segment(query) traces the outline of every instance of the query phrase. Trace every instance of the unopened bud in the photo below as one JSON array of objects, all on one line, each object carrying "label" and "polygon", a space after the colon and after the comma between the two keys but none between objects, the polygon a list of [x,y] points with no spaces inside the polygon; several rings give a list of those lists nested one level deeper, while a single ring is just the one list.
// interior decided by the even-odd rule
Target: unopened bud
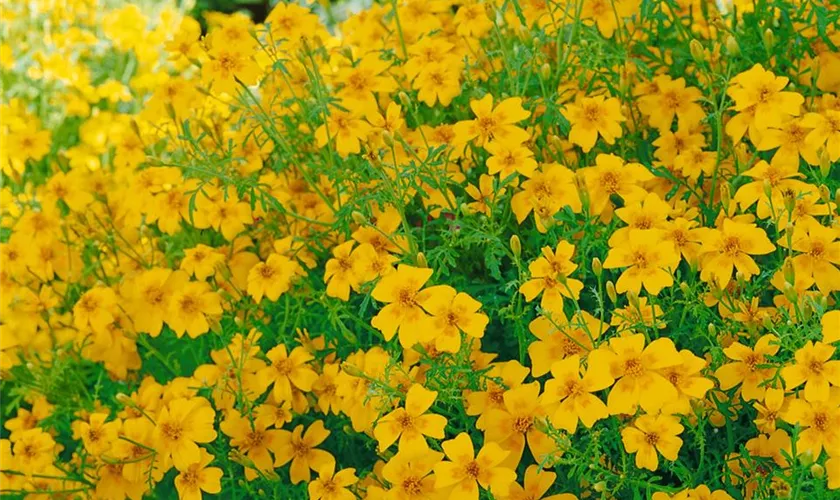
[{"label": "unopened bud", "polygon": [[613,282],[609,280],[606,284],[606,291],[609,298],[612,303],[616,303],[617,301],[617,295],[615,287]]},{"label": "unopened bud", "polygon": [[814,463],[814,456],[812,450],[806,450],[800,454],[799,453],[798,459],[800,463],[805,466],[808,466]]},{"label": "unopened bud", "polygon": [[715,325],[711,323],[709,324],[708,325],[707,330],[710,336],[714,338],[717,336],[717,329]]},{"label": "unopened bud", "polygon": [[691,55],[695,62],[702,64],[705,60],[705,56],[704,49],[701,43],[697,39],[692,39],[689,45]]},{"label": "unopened bud", "polygon": [[783,292],[788,301],[792,303],[798,303],[798,296],[796,290],[792,284],[786,282],[783,288]]},{"label": "unopened bud", "polygon": [[398,94],[398,99],[400,103],[404,108],[408,108],[410,106],[411,102],[409,96],[404,91],[400,91]]},{"label": "unopened bud", "polygon": [[358,211],[354,211],[350,214],[353,220],[356,224],[363,225],[367,222],[367,217],[366,219],[365,215]]},{"label": "unopened bud", "polygon": [[721,184],[720,190],[721,200],[723,204],[724,208],[728,208],[730,204],[731,200],[731,189],[729,184],[725,182]]},{"label": "unopened bud", "polygon": [[828,177],[831,169],[831,165],[830,156],[827,149],[823,149],[819,159],[820,174],[825,178]]},{"label": "unopened bud", "polygon": [[792,260],[786,259],[783,265],[783,270],[785,281],[791,285],[795,285],[795,269],[793,265]]},{"label": "unopened bud", "polygon": [[729,55],[736,56],[740,54],[740,47],[736,39],[732,35],[728,35],[725,41],[726,50]]},{"label": "unopened bud", "polygon": [[416,258],[416,262],[418,266],[419,267],[424,268],[428,268],[428,263],[426,258],[423,252],[418,252]]},{"label": "unopened bud", "polygon": [[601,260],[597,257],[592,258],[592,265],[593,273],[594,273],[596,277],[600,277],[603,271],[603,268]]},{"label": "unopened bud", "polygon": [[767,330],[772,330],[774,326],[773,322],[770,316],[768,315],[767,315],[763,317],[762,322],[762,326]]},{"label": "unopened bud", "polygon": [[540,71],[540,75],[542,79],[544,81],[549,79],[551,75],[551,67],[549,63],[545,63],[541,66]]},{"label": "unopened bud", "polygon": [[600,493],[606,491],[607,486],[606,482],[602,481],[598,482],[593,485],[593,490]]},{"label": "unopened bud", "polygon": [[549,136],[549,142],[554,149],[560,152],[564,151],[563,150],[563,146],[562,142],[558,136],[552,134],[552,135]]},{"label": "unopened bud", "polygon": [[510,239],[510,247],[512,252],[517,259],[521,256],[521,241],[517,235],[512,235]]},{"label": "unopened bud", "polygon": [[814,464],[810,467],[810,471],[812,476],[817,479],[822,479],[825,475],[825,469],[822,465],[818,464]]},{"label": "unopened bud", "polygon": [[827,204],[831,202],[831,196],[830,192],[828,188],[825,184],[821,184],[819,188],[820,197],[823,202]]},{"label": "unopened bud", "polygon": [[685,282],[681,282],[679,286],[681,291],[682,292],[684,296],[688,296],[690,293],[690,286]]},{"label": "unopened bud", "polygon": [[772,196],[772,186],[769,180],[767,179],[766,178],[763,182],[763,191],[765,195],[769,198],[773,197]]},{"label": "unopened bud", "polygon": [[628,290],[626,294],[629,303],[634,309],[639,310],[640,308],[640,303],[638,294],[632,290]]},{"label": "unopened bud", "polygon": [[116,400],[120,403],[127,406],[133,406],[133,402],[129,396],[123,393],[117,393],[115,397]]},{"label": "unopened bud", "polygon": [[386,146],[390,148],[394,146],[394,140],[392,135],[389,131],[385,130],[387,131],[382,131],[381,136]]},{"label": "unopened bud", "polygon": [[766,49],[771,50],[775,43],[775,37],[772,29],[768,28],[764,31],[762,39]]}]

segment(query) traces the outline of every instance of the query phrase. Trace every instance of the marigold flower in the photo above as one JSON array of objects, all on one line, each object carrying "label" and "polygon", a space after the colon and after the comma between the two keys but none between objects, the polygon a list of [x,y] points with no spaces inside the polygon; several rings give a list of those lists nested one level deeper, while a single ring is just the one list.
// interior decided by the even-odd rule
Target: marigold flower
[{"label": "marigold flower", "polygon": [[671,461],[675,461],[683,442],[678,436],[684,429],[677,418],[669,415],[642,415],[635,420],[632,427],[627,427],[622,430],[622,440],[627,453],[636,453],[635,462],[636,466],[654,471],[658,468],[658,456],[657,451],[665,458]]},{"label": "marigold flower", "polygon": [[436,480],[435,485],[436,489],[454,486],[451,495],[468,500],[477,500],[479,496],[479,486],[492,492],[501,494],[508,490],[511,484],[516,478],[516,474],[511,469],[499,466],[508,454],[495,443],[486,443],[476,457],[472,441],[466,433],[460,433],[453,439],[442,443],[443,450],[449,460],[441,462],[434,466]]}]

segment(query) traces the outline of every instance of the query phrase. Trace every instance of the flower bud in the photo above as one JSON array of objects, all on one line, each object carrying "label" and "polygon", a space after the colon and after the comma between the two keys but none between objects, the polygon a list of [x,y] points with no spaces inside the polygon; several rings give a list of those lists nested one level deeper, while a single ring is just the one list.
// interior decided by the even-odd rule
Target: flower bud
[{"label": "flower bud", "polygon": [[634,309],[639,310],[640,308],[640,304],[639,297],[637,293],[630,290],[628,290],[626,294],[629,303]]},{"label": "flower bud", "polygon": [[709,323],[707,329],[708,332],[711,337],[716,338],[717,336],[717,330],[716,326],[712,323]]},{"label": "flower bud", "polygon": [[121,392],[116,394],[115,399],[120,403],[126,406],[133,406],[133,402],[129,396]]},{"label": "flower bud", "polygon": [[812,476],[817,479],[822,479],[825,475],[825,469],[822,465],[818,464],[814,464],[810,467],[810,471]]},{"label": "flower bud", "polygon": [[728,208],[730,204],[731,200],[731,189],[729,183],[723,183],[720,187],[720,191],[721,199],[723,206]]},{"label": "flower bud", "polygon": [[800,463],[805,466],[808,466],[814,463],[814,456],[812,450],[806,450],[798,455],[798,459]]},{"label": "flower bud", "polygon": [[830,192],[828,188],[825,184],[821,184],[819,188],[820,197],[823,202],[827,204],[831,202],[831,196]]},{"label": "flower bud", "polygon": [[768,28],[764,31],[762,38],[765,47],[768,51],[772,49],[775,43],[775,37],[772,29]]},{"label": "flower bud", "polygon": [[594,273],[596,277],[600,277],[602,275],[603,269],[602,263],[600,259],[598,257],[594,257],[592,260],[592,265],[593,273]]},{"label": "flower bud", "polygon": [[606,491],[607,486],[606,482],[602,481],[598,482],[593,485],[593,490],[600,493]]},{"label": "flower bud", "polygon": [[367,222],[365,215],[358,211],[354,211],[350,214],[353,220],[356,224],[363,225]]},{"label": "flower bud", "polygon": [[763,193],[769,198],[773,197],[772,196],[772,186],[769,180],[765,179],[763,182]]},{"label": "flower bud", "polygon": [[393,136],[390,132],[386,130],[387,131],[382,131],[381,136],[386,146],[390,148],[394,146],[394,140]]},{"label": "flower bud", "polygon": [[831,165],[830,156],[827,149],[823,149],[820,156],[819,161],[819,166],[821,175],[825,178],[828,177],[831,169]]},{"label": "flower bud", "polygon": [[428,263],[426,258],[423,252],[418,252],[416,258],[416,262],[418,266],[419,267],[424,268],[428,268]]},{"label": "flower bud", "polygon": [[725,43],[726,49],[729,55],[736,56],[740,54],[740,47],[736,39],[731,35],[726,37]]},{"label": "flower bud", "polygon": [[512,235],[510,239],[510,247],[512,252],[517,259],[521,256],[521,241],[517,235]]},{"label": "flower bud", "polygon": [[793,265],[792,260],[786,259],[783,265],[783,271],[784,277],[786,282],[792,285],[795,285],[795,269]]},{"label": "flower bud", "polygon": [[767,330],[772,330],[773,326],[773,322],[770,316],[768,315],[767,315],[763,317],[762,322],[762,326]]},{"label": "flower bud", "polygon": [[541,66],[540,71],[540,75],[543,81],[548,80],[550,80],[549,79],[551,75],[551,67],[549,63],[545,63]]},{"label": "flower bud", "polygon": [[692,57],[696,63],[701,64],[705,61],[705,56],[704,49],[701,43],[696,39],[692,39],[689,45],[690,51]]},{"label": "flower bud", "polygon": [[606,285],[606,291],[609,298],[612,303],[616,303],[617,301],[617,294],[615,288],[615,287],[612,281],[608,281]]},{"label": "flower bud", "polygon": [[409,96],[404,91],[400,91],[398,94],[398,99],[400,103],[404,108],[408,108],[410,106],[411,102]]},{"label": "flower bud", "polygon": [[783,288],[783,292],[788,301],[792,303],[797,303],[799,298],[795,289],[794,286],[786,282]]},{"label": "flower bud", "polygon": [[688,296],[690,293],[690,286],[685,282],[681,282],[679,286],[681,291],[682,292],[684,296]]}]

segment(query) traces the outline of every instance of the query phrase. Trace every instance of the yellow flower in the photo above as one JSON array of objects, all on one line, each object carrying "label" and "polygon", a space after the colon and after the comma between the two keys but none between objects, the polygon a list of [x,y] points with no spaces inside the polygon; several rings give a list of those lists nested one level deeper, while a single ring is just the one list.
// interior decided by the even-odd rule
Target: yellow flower
[{"label": "yellow flower", "polygon": [[215,412],[206,399],[199,397],[194,398],[178,398],[174,399],[161,409],[159,415],[155,418],[156,426],[153,434],[156,452],[162,461],[171,458],[175,466],[180,470],[185,470],[191,465],[201,461],[200,449],[196,443],[207,443],[216,439],[217,434],[214,428]]},{"label": "yellow flower", "polygon": [[553,425],[574,435],[580,420],[587,428],[591,428],[597,421],[608,417],[607,406],[596,396],[592,394],[611,386],[614,381],[609,373],[588,368],[581,378],[581,363],[579,355],[575,354],[553,364],[551,368],[552,378],[547,381],[542,399],[543,404],[552,409],[548,412]]},{"label": "yellow flower", "polygon": [[707,282],[715,281],[720,288],[726,287],[732,277],[733,267],[747,279],[761,271],[750,255],[764,255],[774,251],[775,247],[768,238],[764,230],[752,224],[725,218],[720,229],[702,228],[702,246],[700,252],[701,279]]},{"label": "yellow flower", "polygon": [[486,443],[476,457],[472,441],[468,435],[462,432],[453,439],[443,442],[442,447],[444,452],[449,460],[438,463],[434,468],[436,479],[435,488],[439,489],[449,487],[454,487],[449,497],[467,500],[477,500],[479,496],[479,486],[485,490],[489,489],[494,495],[508,491],[510,485],[516,478],[516,474],[513,470],[499,466],[508,454],[495,443]]},{"label": "yellow flower", "polygon": [[781,372],[788,390],[795,389],[804,383],[804,397],[808,402],[824,401],[830,396],[830,386],[840,386],[840,360],[829,361],[835,351],[835,347],[821,342],[814,343],[809,340],[804,346],[795,352],[795,363],[784,367]]},{"label": "yellow flower", "polygon": [[671,129],[674,118],[678,119],[678,129],[689,130],[697,126],[706,115],[701,106],[696,102],[702,99],[702,93],[696,87],[687,87],[684,77],[673,80],[665,74],[656,78],[656,92],[639,97],[639,108],[648,118],[651,125],[661,131],[667,131]]},{"label": "yellow flower", "polygon": [[315,132],[315,138],[319,147],[324,147],[331,140],[335,140],[335,146],[336,150],[341,157],[345,158],[352,153],[359,153],[361,149],[360,139],[365,139],[371,130],[371,126],[352,112],[346,112],[333,109],[327,118],[326,123],[319,126]]},{"label": "yellow flower", "polygon": [[202,78],[206,84],[210,84],[213,93],[226,93],[232,95],[236,95],[240,84],[247,86],[256,84],[262,73],[258,65],[248,53],[231,48],[214,44],[208,53],[210,60],[205,62],[202,67]]},{"label": "yellow flower", "polygon": [[383,466],[381,474],[392,486],[384,498],[388,500],[419,500],[427,498],[434,498],[436,494],[436,476],[432,474],[433,468],[440,462],[444,454],[428,449],[414,453],[400,452],[395,455]]},{"label": "yellow flower", "polygon": [[730,86],[726,93],[736,102],[732,108],[739,114],[728,122],[726,126],[726,133],[731,136],[734,142],[739,142],[749,128],[751,141],[756,145],[767,128],[780,126],[785,118],[800,115],[800,106],[804,103],[804,99],[799,93],[783,91],[789,80],[785,77],[777,77],[770,71],[765,70],[760,64],[756,64],[749,70],[736,75],[730,82]]},{"label": "yellow flower", "polygon": [[96,287],[86,292],[78,301],[73,308],[74,326],[80,329],[84,329],[88,327],[96,333],[103,333],[106,329],[116,318],[117,297],[112,289],[105,287]]},{"label": "yellow flower", "polygon": [[445,417],[427,412],[436,399],[438,393],[434,391],[429,391],[419,384],[414,384],[408,391],[405,402],[405,408],[398,408],[379,419],[373,433],[379,444],[379,452],[383,454],[399,437],[399,451],[409,453],[421,452],[428,447],[424,435],[436,439],[442,439],[447,421]]},{"label": "yellow flower", "polygon": [[758,402],[752,404],[759,414],[754,421],[758,430],[764,433],[773,433],[776,429],[777,422],[787,410],[785,395],[784,389],[768,388],[765,393],[762,404]]},{"label": "yellow flower", "polygon": [[824,314],[821,320],[822,332],[822,341],[826,343],[834,343],[840,340],[840,311],[836,310],[832,311],[829,311]]},{"label": "yellow flower", "polygon": [[575,177],[573,172],[567,168],[557,163],[549,163],[543,165],[527,180],[522,183],[521,190],[511,198],[511,208],[516,216],[517,221],[520,225],[533,210],[535,216],[536,228],[542,233],[547,232],[547,226],[553,225],[553,216],[564,207],[568,206],[575,213],[580,213],[582,205],[575,183]]},{"label": "yellow flower", "polygon": [[[814,282],[824,295],[840,289],[840,258],[840,241],[836,241],[840,233],[833,229],[824,227],[816,222],[804,222],[794,226],[789,247],[799,253],[791,259],[794,269],[797,286],[808,289]],[[778,243],[784,247],[788,247],[788,236],[782,236]]]},{"label": "yellow flower", "polygon": [[589,369],[599,370],[610,375],[616,382],[609,393],[607,403],[610,414],[634,414],[638,405],[646,412],[653,413],[677,398],[678,392],[675,386],[659,372],[664,369],[682,362],[672,340],[665,338],[656,339],[645,348],[645,337],[641,334],[610,338],[609,347],[602,347],[589,354]]},{"label": "yellow flower", "polygon": [[221,492],[221,478],[223,475],[222,469],[215,467],[206,467],[213,461],[214,457],[203,449],[200,449],[200,460],[187,466],[187,467],[179,469],[179,474],[175,477],[174,482],[180,500],[201,500],[203,492],[211,494],[217,494]]},{"label": "yellow flower", "polygon": [[603,95],[590,98],[586,97],[579,98],[574,104],[567,104],[561,112],[571,125],[569,136],[571,142],[580,146],[584,152],[589,152],[594,146],[600,133],[606,143],[611,145],[615,143],[616,138],[621,137],[622,133],[620,122],[626,121],[621,111],[621,102],[615,98],[607,98]]},{"label": "yellow flower", "polygon": [[279,442],[276,453],[274,467],[281,467],[291,461],[290,476],[292,484],[303,482],[309,482],[311,478],[310,470],[320,471],[329,466],[335,467],[335,460],[331,453],[315,448],[329,436],[330,431],[326,430],[321,420],[316,420],[303,432],[304,425],[298,425],[292,432],[286,431],[279,431]]},{"label": "yellow flower", "polygon": [[531,177],[537,167],[537,162],[533,159],[534,153],[526,146],[519,142],[495,140],[485,145],[485,149],[492,155],[486,162],[489,174],[494,175],[499,174],[499,179],[503,181],[513,174],[518,173],[526,177]]},{"label": "yellow flower", "polygon": [[216,273],[216,269],[218,265],[224,262],[224,254],[211,247],[199,243],[196,247],[183,250],[185,255],[180,264],[180,269],[195,277],[198,280],[202,281]]},{"label": "yellow flower", "polygon": [[473,140],[477,146],[484,146],[492,140],[523,143],[529,138],[526,131],[514,125],[530,117],[530,112],[522,108],[522,99],[518,97],[511,97],[501,102],[494,108],[492,95],[488,94],[479,100],[472,100],[469,105],[476,117],[474,120],[462,121],[455,124],[456,142],[460,144]]},{"label": "yellow flower", "polygon": [[650,193],[642,200],[627,204],[623,207],[615,210],[615,215],[629,226],[615,230],[608,241],[609,247],[619,247],[627,242],[630,233],[634,230],[665,229],[667,219],[672,210],[670,205],[664,201],[656,193]]},{"label": "yellow flower", "polygon": [[336,472],[334,463],[325,465],[318,471],[319,477],[310,481],[307,487],[309,494],[311,500],[355,500],[356,496],[350,491],[347,488],[359,482],[354,468],[347,468]]},{"label": "yellow flower", "polygon": [[93,456],[98,457],[109,450],[113,444],[117,441],[119,432],[121,427],[121,420],[116,420],[106,423],[107,413],[93,413],[87,422],[83,421],[79,422],[77,430],[84,444],[85,450]]},{"label": "yellow flower", "polygon": [[720,382],[721,390],[728,390],[740,384],[742,397],[746,401],[762,398],[765,390],[762,384],[771,378],[775,368],[763,366],[770,364],[766,357],[775,355],[779,351],[778,339],[773,335],[768,334],[761,337],[757,342],[754,348],[750,348],[736,341],[728,347],[724,348],[724,354],[734,362],[723,365],[715,371],[715,376]]},{"label": "yellow flower", "polygon": [[308,363],[315,358],[305,349],[301,346],[295,347],[288,355],[285,344],[280,344],[267,352],[266,356],[272,364],[262,369],[257,373],[258,377],[264,381],[265,388],[273,384],[273,395],[276,402],[292,401],[293,387],[301,391],[310,392],[314,383],[317,379],[317,375]]},{"label": "yellow flower", "polygon": [[395,273],[382,277],[370,295],[377,301],[387,304],[371,321],[371,325],[381,331],[386,341],[390,341],[399,330],[400,343],[405,347],[411,347],[416,343],[427,338],[427,333],[424,329],[425,324],[423,320],[427,315],[420,305],[432,294],[427,290],[420,290],[431,277],[433,272],[431,269],[413,267],[401,263]]},{"label": "yellow flower", "polygon": [[448,107],[454,98],[461,94],[461,85],[460,81],[461,65],[438,62],[432,62],[422,68],[412,84],[412,88],[418,91],[417,99],[431,107],[438,102],[444,107]]},{"label": "yellow flower", "polygon": [[258,477],[257,470],[265,472],[273,470],[273,461],[272,454],[277,455],[280,444],[281,431],[276,429],[268,429],[269,422],[265,419],[256,419],[252,421],[244,417],[234,409],[225,414],[225,418],[219,425],[219,429],[230,438],[230,446],[235,447],[252,462],[256,469],[249,467],[245,467],[245,478],[250,481]]},{"label": "yellow flower", "polygon": [[578,500],[574,494],[567,493],[544,496],[555,482],[556,474],[547,470],[536,464],[532,464],[526,469],[524,477],[524,486],[515,482],[511,484],[509,491],[505,494],[500,494],[496,496],[501,500]]},{"label": "yellow flower", "polygon": [[482,304],[465,293],[458,293],[454,288],[445,285],[428,288],[428,294],[423,303],[423,307],[431,316],[428,320],[428,328],[433,332],[429,336],[434,339],[436,349],[443,352],[459,352],[461,345],[461,332],[472,338],[481,338],[489,321],[487,316],[478,312]]},{"label": "yellow flower", "polygon": [[506,188],[496,188],[494,185],[494,179],[491,175],[482,174],[479,178],[478,187],[471,184],[465,187],[466,193],[475,201],[467,204],[468,208],[474,212],[481,213],[487,216],[492,216],[491,208],[494,204],[495,200],[502,198],[506,192]]},{"label": "yellow flower", "polygon": [[212,291],[209,284],[205,282],[189,282],[184,273],[173,273],[168,284],[174,290],[170,298],[168,313],[166,317],[166,322],[179,338],[186,332],[191,339],[207,332],[211,326],[207,320],[208,315],[214,316],[222,314],[221,298],[217,292]]},{"label": "yellow flower", "polygon": [[606,210],[612,207],[610,196],[617,195],[621,197],[625,204],[641,200],[647,195],[647,191],[639,185],[655,178],[643,165],[636,163],[626,163],[619,157],[614,155],[600,154],[596,158],[596,165],[578,170],[583,177],[590,199],[589,212],[598,215],[612,214]]},{"label": "yellow flower", "polygon": [[677,418],[669,415],[642,415],[635,420],[632,426],[625,427],[621,433],[624,446],[627,453],[636,453],[635,462],[636,466],[654,471],[658,469],[658,456],[657,451],[665,458],[670,461],[675,461],[683,442],[678,436],[684,429]]},{"label": "yellow flower", "polygon": [[248,273],[248,293],[259,304],[264,296],[272,301],[276,301],[279,297],[290,289],[292,280],[299,270],[299,264],[282,255],[272,253],[265,262],[261,262],[252,267]]},{"label": "yellow flower", "polygon": [[528,347],[528,351],[532,367],[532,373],[533,377],[539,377],[549,372],[554,362],[564,359],[569,356],[578,355],[584,359],[595,347],[594,343],[610,326],[585,311],[580,311],[569,319],[559,310],[548,315],[539,316],[529,324],[529,330],[538,340],[531,342]]},{"label": "yellow flower", "polygon": [[352,252],[354,246],[356,242],[351,240],[335,247],[332,252],[333,258],[327,261],[325,266],[324,281],[327,282],[326,294],[331,297],[335,297],[345,301],[349,300],[350,289],[357,290],[361,282],[362,275],[361,262],[356,252]]},{"label": "yellow flower", "polygon": [[803,430],[799,432],[796,444],[798,454],[809,452],[815,460],[819,458],[824,448],[830,456],[838,456],[840,452],[840,404],[840,388],[834,387],[826,400],[809,402],[801,399],[794,399],[790,401],[787,413],[783,415],[783,419],[790,424],[802,426]]},{"label": "yellow flower", "polygon": [[642,286],[651,294],[658,295],[662,289],[673,285],[673,273],[679,264],[679,255],[675,252],[673,244],[665,239],[662,231],[655,229],[645,230],[631,229],[626,242],[622,243],[617,247],[611,248],[606,259],[603,263],[604,269],[626,268],[616,282],[616,292],[621,293],[630,291],[636,294],[640,293]]},{"label": "yellow flower", "polygon": [[499,444],[503,450],[509,452],[501,465],[515,470],[522,459],[526,441],[533,457],[540,461],[555,449],[555,444],[537,425],[540,420],[546,417],[546,409],[539,396],[540,390],[539,381],[527,384],[523,384],[506,392],[503,397],[503,404],[501,408],[488,411],[485,421],[485,440]]},{"label": "yellow flower", "polygon": [[541,306],[545,310],[553,312],[562,312],[562,297],[577,300],[583,287],[583,282],[567,277],[579,267],[571,259],[575,250],[575,246],[565,241],[559,241],[554,251],[548,246],[542,248],[542,256],[538,258],[529,264],[529,271],[531,278],[520,286],[519,291],[524,295],[526,302],[530,302],[542,293]]}]

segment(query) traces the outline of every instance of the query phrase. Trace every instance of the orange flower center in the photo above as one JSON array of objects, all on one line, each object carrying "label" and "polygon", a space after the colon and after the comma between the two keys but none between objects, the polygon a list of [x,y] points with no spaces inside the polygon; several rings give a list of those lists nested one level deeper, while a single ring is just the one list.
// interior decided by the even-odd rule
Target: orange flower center
[{"label": "orange flower center", "polygon": [[625,359],[624,368],[625,375],[633,377],[637,377],[641,376],[644,372],[643,366],[639,358],[630,358],[626,360]]}]

